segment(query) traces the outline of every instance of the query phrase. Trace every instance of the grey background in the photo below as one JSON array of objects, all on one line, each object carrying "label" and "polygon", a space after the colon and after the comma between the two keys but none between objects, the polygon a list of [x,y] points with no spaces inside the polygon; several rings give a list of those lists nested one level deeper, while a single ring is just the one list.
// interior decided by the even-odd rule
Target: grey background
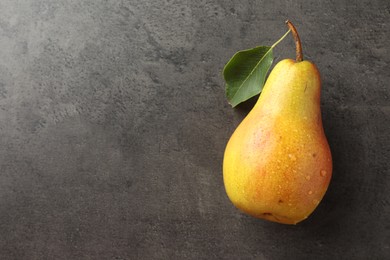
[{"label": "grey background", "polygon": [[[36,0],[0,0],[0,259],[369,259],[389,259],[390,205],[389,190],[390,122],[389,87],[390,1],[161,1],[140,0],[122,1],[107,0],[61,1]],[[255,100],[233,109],[227,104],[221,73],[223,66],[236,51],[264,44],[270,45],[286,32],[284,21],[288,18],[294,22],[300,33],[306,58],[317,64],[323,79],[322,108],[324,125],[334,157],[334,176],[325,198],[312,216],[298,226],[287,226],[258,220],[240,213],[229,201],[224,191],[221,167],[225,145],[235,128],[249,111]],[[275,49],[276,61],[295,55],[293,41],[290,36]]]}]

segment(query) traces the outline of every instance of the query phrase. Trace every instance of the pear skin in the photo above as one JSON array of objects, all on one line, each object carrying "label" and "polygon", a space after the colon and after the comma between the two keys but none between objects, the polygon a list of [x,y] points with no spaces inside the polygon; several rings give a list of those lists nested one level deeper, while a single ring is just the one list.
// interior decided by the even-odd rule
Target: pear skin
[{"label": "pear skin", "polygon": [[332,173],[332,163],[331,152],[323,128],[320,107],[320,100],[321,84],[319,71],[316,66],[308,61],[296,61],[288,59],[279,62],[272,71],[255,106],[234,132],[229,141],[225,150],[223,165],[223,176],[225,188],[229,198],[235,206],[244,212],[255,217],[285,224],[295,224],[307,218],[315,209],[323,197],[328,187]]}]

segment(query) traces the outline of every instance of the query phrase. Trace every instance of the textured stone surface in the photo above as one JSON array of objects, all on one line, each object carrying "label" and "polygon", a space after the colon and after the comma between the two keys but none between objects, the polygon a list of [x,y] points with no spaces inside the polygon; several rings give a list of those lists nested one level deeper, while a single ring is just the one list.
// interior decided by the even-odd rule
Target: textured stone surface
[{"label": "textured stone surface", "polygon": [[[38,0],[1,0],[0,8],[0,259],[339,259],[384,259],[390,257],[390,203],[389,188],[390,125],[389,86],[390,1],[226,1],[76,0],[60,1]],[[334,178],[323,202],[308,220],[296,226],[285,226],[254,219],[242,214],[231,205],[224,192],[221,169],[224,147],[232,132],[250,109],[250,103],[233,110],[226,102],[221,71],[227,60],[238,50],[275,42],[286,30],[284,23],[286,17],[294,21],[301,35],[305,57],[315,62],[321,71],[323,82],[322,102],[324,125],[334,156]],[[293,42],[290,38],[279,45],[275,51],[277,60],[294,56]]]}]

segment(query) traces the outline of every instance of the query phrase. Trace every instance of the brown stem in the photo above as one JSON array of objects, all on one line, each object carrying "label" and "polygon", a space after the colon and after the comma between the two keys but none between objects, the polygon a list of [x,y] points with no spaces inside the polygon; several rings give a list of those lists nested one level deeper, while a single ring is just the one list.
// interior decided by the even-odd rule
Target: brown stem
[{"label": "brown stem", "polygon": [[294,39],[296,46],[296,60],[297,62],[301,62],[303,59],[302,48],[300,39],[297,31],[295,27],[291,22],[292,21],[287,20],[286,23],[289,28],[291,31],[294,38]]}]

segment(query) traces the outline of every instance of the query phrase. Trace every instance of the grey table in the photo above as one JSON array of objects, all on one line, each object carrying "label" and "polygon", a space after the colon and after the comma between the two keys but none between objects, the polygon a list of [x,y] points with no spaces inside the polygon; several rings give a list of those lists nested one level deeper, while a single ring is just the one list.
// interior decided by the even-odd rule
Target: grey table
[{"label": "grey table", "polygon": [[[390,1],[212,1],[86,0],[82,1],[16,0],[0,0],[0,259],[381,259],[390,258],[390,198],[389,194],[390,140],[389,71],[390,19]],[[298,226],[286,226],[255,219],[240,213],[229,201],[224,191],[221,168],[224,149],[228,138],[253,105],[253,100],[233,110],[226,101],[221,73],[223,66],[236,51],[264,44],[270,45],[286,32],[284,22],[288,17],[296,24],[302,38],[305,58],[317,64],[323,79],[322,106],[324,125],[334,157],[334,176],[325,198],[312,216]],[[275,61],[294,56],[294,45],[291,36],[277,46]]]}]

